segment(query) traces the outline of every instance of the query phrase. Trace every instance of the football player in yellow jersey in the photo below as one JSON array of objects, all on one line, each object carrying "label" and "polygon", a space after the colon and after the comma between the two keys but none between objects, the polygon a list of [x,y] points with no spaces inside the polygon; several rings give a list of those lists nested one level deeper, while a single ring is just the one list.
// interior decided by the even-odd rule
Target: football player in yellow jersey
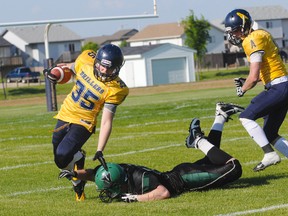
[{"label": "football player in yellow jersey", "polygon": [[[100,48],[97,53],[91,50],[83,51],[69,69],[75,74],[75,84],[71,92],[67,96],[64,101],[59,112],[54,118],[58,119],[52,138],[54,157],[55,162],[58,168],[67,170],[84,169],[85,152],[81,150],[83,145],[95,131],[97,121],[97,117],[102,109],[102,115],[97,149],[93,160],[99,159],[101,163],[105,163],[102,152],[106,145],[112,129],[112,122],[117,106],[123,102],[128,94],[129,90],[123,81],[119,77],[119,72],[124,63],[124,58],[121,49],[117,46],[109,44]],[[76,200],[80,201],[85,199],[84,188],[86,182],[76,179],[71,179],[76,193]],[[46,71],[46,76],[52,83],[57,83],[57,79],[53,73],[53,67]]]},{"label": "football player in yellow jersey", "polygon": [[[264,153],[263,159],[254,169],[254,171],[260,171],[271,165],[278,164],[281,160],[278,154],[274,151],[273,146],[284,155],[288,158],[288,141],[278,134],[279,129],[283,122],[287,113],[288,107],[288,78],[285,66],[279,54],[279,50],[272,37],[266,30],[254,30],[252,27],[253,22],[251,16],[246,10],[240,9],[236,9],[227,14],[225,21],[225,30],[227,34],[229,42],[234,45],[242,45],[245,53],[250,64],[250,70],[246,79],[242,78],[235,78],[236,92],[240,98],[249,90],[256,86],[259,80],[263,83],[265,90],[252,99],[250,104],[239,116],[241,123],[248,133],[253,139],[262,149]],[[264,118],[264,123],[263,128],[255,121],[260,118]]]}]

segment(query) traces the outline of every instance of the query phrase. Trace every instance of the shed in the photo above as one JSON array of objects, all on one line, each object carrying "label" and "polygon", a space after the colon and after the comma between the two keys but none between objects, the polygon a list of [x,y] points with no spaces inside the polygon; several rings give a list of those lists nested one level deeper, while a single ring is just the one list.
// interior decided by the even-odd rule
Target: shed
[{"label": "shed", "polygon": [[174,44],[167,43],[161,44],[147,46],[129,47],[123,47],[122,50],[124,55],[125,63],[120,72],[120,76],[127,85],[129,87],[142,87],[166,84],[189,82],[195,81],[195,75],[194,56],[195,50],[185,47],[176,45]]}]

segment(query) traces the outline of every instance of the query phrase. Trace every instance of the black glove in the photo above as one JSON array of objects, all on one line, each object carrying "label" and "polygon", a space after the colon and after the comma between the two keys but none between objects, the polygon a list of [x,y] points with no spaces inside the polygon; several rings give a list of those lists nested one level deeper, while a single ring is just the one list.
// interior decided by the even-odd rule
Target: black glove
[{"label": "black glove", "polygon": [[48,69],[44,69],[43,72],[43,74],[46,78],[47,76],[47,78],[51,83],[56,84],[57,83],[57,79],[55,75],[51,74],[51,70],[54,68],[52,67]]},{"label": "black glove", "polygon": [[236,88],[236,93],[238,97],[242,97],[243,96],[245,92],[242,90],[242,86],[243,86],[246,80],[247,79],[243,78],[239,77],[241,78],[235,78],[234,81]]},{"label": "black glove", "polygon": [[129,203],[133,202],[137,202],[138,200],[137,199],[137,195],[133,195],[128,193],[129,194],[123,194],[121,197],[122,201]]},{"label": "black glove", "polygon": [[242,87],[244,84],[246,80],[247,79],[243,78],[239,77],[240,78],[234,78],[234,82],[236,87]]},{"label": "black glove", "polygon": [[94,156],[93,158],[93,162],[94,161],[98,159],[99,161],[99,157],[100,159],[102,157],[103,159],[103,155],[102,151],[97,151]]},{"label": "black glove", "polygon": [[97,151],[94,156],[93,158],[93,162],[94,161],[98,159],[103,167],[104,167],[105,170],[108,171],[108,169],[105,159],[104,159],[102,151]]},{"label": "black glove", "polygon": [[77,177],[77,173],[74,171],[65,170],[61,170],[61,171],[58,176],[58,179],[66,177],[69,181],[70,180],[75,177]]}]

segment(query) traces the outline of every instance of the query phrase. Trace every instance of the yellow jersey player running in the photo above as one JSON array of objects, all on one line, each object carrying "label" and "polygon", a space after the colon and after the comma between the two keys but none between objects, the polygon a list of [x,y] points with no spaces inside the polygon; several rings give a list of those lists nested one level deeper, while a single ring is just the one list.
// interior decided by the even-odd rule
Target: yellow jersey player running
[{"label": "yellow jersey player running", "polygon": [[[102,152],[106,145],[112,129],[112,122],[117,106],[123,102],[128,94],[129,90],[123,81],[119,77],[119,72],[124,63],[124,58],[121,49],[117,46],[109,44],[100,48],[97,53],[91,50],[87,50],[82,52],[71,66],[70,69],[75,75],[75,84],[71,92],[67,96],[64,101],[59,112],[55,117],[58,121],[54,130],[52,140],[53,146],[54,160],[58,168],[68,170],[84,169],[85,153],[81,148],[95,131],[97,121],[97,117],[102,109],[102,115],[98,143],[97,150],[93,160],[97,159],[105,162]],[[72,181],[74,190],[76,193],[76,200],[80,201],[85,199],[84,188],[86,182],[75,178]],[[44,71],[47,78],[53,83],[57,83],[57,77],[51,72],[53,68]]]},{"label": "yellow jersey player running", "polygon": [[[235,78],[236,92],[239,97],[242,97],[246,92],[254,87],[261,80],[266,89],[252,99],[250,104],[239,116],[241,123],[248,133],[253,139],[262,149],[264,153],[264,157],[260,163],[254,168],[254,171],[259,171],[264,169],[268,166],[279,163],[281,160],[278,154],[274,151],[273,146],[284,155],[288,157],[288,141],[278,134],[279,129],[285,118],[288,108],[288,78],[285,66],[279,54],[279,50],[272,37],[266,30],[254,30],[252,27],[253,22],[249,13],[242,9],[236,9],[227,14],[225,21],[225,30],[228,36],[229,42],[234,45],[242,45],[245,53],[250,64],[250,70],[247,78]],[[263,128],[255,121],[260,118],[264,118]]]}]

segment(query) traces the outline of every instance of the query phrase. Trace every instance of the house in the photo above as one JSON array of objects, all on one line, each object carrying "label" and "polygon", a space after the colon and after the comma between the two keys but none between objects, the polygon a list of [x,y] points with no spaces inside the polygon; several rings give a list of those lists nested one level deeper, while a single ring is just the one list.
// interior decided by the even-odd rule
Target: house
[{"label": "house", "polygon": [[263,29],[266,30],[271,33],[276,43],[278,44],[279,48],[288,48],[288,10],[280,6],[265,6],[261,7],[249,7],[245,8],[250,14],[255,23],[254,27],[259,29]]},{"label": "house", "polygon": [[[127,41],[132,47],[137,46],[149,45],[165,43],[170,43],[181,46],[185,46],[186,35],[183,26],[179,23],[166,23],[150,25],[144,28],[136,34],[128,39]],[[207,43],[207,53],[220,53],[224,51],[224,42],[223,37],[224,29],[221,25],[221,21],[210,23],[211,27],[209,31],[209,39]]]},{"label": "house", "polygon": [[120,30],[111,35],[104,35],[102,36],[85,38],[82,43],[82,45],[84,45],[89,42],[92,42],[97,44],[100,46],[111,43],[119,46],[123,41],[127,41],[129,38],[139,32],[135,29],[122,29],[124,30]]},{"label": "house", "polygon": [[183,26],[179,23],[165,23],[163,24],[159,24],[149,25],[144,28],[136,34],[128,39],[127,41],[130,45],[132,47],[139,46],[152,45],[166,43],[170,43],[181,46],[184,46],[185,39],[185,35]]},{"label": "house", "polygon": [[20,55],[20,50],[12,44],[8,42],[8,41],[1,37],[0,38],[0,66],[2,67],[9,66],[16,67],[22,65],[23,63],[22,59]]},{"label": "house", "polygon": [[206,47],[207,51],[207,54],[220,53],[224,52],[225,50],[224,36],[225,28],[223,24],[222,23],[222,19],[217,19],[209,22],[211,27],[209,31],[209,39]]},{"label": "house", "polygon": [[125,60],[125,63],[120,72],[120,76],[127,85],[129,87],[141,87],[173,83],[191,82],[195,80],[194,55],[195,50],[185,47],[169,43],[165,43],[161,44],[149,45],[144,46],[130,47],[123,47],[122,49]]},{"label": "house", "polygon": [[[23,61],[23,65],[31,67],[43,66],[44,60],[46,59],[45,50],[44,39],[45,25],[38,26],[20,27],[14,27],[8,28],[3,32],[1,36],[7,41],[15,46],[21,53]],[[53,58],[55,62],[63,53],[67,52],[71,53],[81,50],[81,38],[76,34],[72,31],[65,27],[61,25],[51,25],[48,36],[49,46],[49,58]]]}]

